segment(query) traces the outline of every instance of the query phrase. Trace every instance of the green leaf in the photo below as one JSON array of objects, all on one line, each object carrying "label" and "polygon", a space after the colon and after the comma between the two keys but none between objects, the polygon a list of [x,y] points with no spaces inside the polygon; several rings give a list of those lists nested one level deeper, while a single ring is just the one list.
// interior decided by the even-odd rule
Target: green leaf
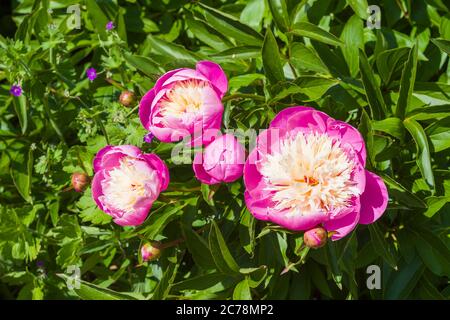
[{"label": "green leaf", "polygon": [[215,268],[215,264],[206,240],[201,237],[200,235],[195,232],[187,225],[183,224],[183,232],[186,239],[186,244],[190,253],[195,262],[195,264],[206,270],[213,269]]},{"label": "green leaf", "polygon": [[367,0],[347,0],[348,5],[350,5],[353,10],[358,16],[360,18],[364,20],[368,19],[368,15],[367,11],[369,6],[367,2]]},{"label": "green leaf", "polygon": [[404,62],[407,60],[408,54],[410,50],[407,48],[395,48],[388,50],[384,51],[379,54],[376,60],[377,69],[380,76],[385,84],[388,85],[391,83],[394,73],[398,71],[402,68]]},{"label": "green leaf", "polygon": [[182,204],[178,204],[173,206],[164,207],[162,214],[159,210],[151,212],[149,216],[143,224],[136,228],[136,232],[141,234],[145,234],[149,239],[154,239],[157,235],[161,234],[167,224],[183,213],[182,209],[188,204],[186,203]]},{"label": "green leaf", "polygon": [[18,97],[13,97],[13,103],[15,111],[18,117],[19,122],[21,129],[22,134],[25,134],[26,131],[28,126],[28,117],[27,104],[27,100],[24,94],[23,94]]},{"label": "green leaf", "polygon": [[211,26],[214,29],[226,36],[232,37],[237,41],[244,44],[256,46],[261,46],[263,41],[263,37],[256,31],[250,27],[240,22],[232,16],[210,7],[200,3],[199,4],[204,10],[205,17],[207,21]]},{"label": "green leaf", "polygon": [[413,193],[412,193],[406,188],[395,180],[387,175],[381,174],[384,181],[389,189],[389,193],[392,197],[396,199],[408,207],[415,208],[427,208],[427,205],[423,201],[423,200]]},{"label": "green leaf", "polygon": [[380,87],[375,78],[373,71],[363,50],[359,49],[360,68],[361,76],[365,91],[371,111],[371,116],[376,120],[382,119],[387,112],[386,106],[381,92]]},{"label": "green leaf", "polygon": [[383,120],[377,121],[373,121],[372,123],[373,129],[379,131],[387,133],[400,140],[403,141],[405,133],[405,129],[402,121],[398,118],[397,118],[391,117],[393,118],[387,118]]},{"label": "green leaf", "polygon": [[410,237],[414,242],[416,248],[422,260],[429,270],[439,276],[443,276],[447,277],[450,276],[450,260],[449,249],[439,237],[433,232],[429,230],[422,227],[420,227],[412,231],[411,229],[412,233]]},{"label": "green leaf", "polygon": [[262,57],[265,74],[271,83],[276,83],[285,79],[283,70],[283,66],[281,60],[277,43],[275,38],[273,34],[270,29],[268,29],[265,37],[262,49]]},{"label": "green leaf", "polygon": [[168,42],[151,35],[150,34],[147,38],[148,45],[159,54],[171,57],[178,60],[185,61],[195,64],[199,60],[201,60],[201,56],[198,55],[189,51],[182,46]]},{"label": "green leaf", "polygon": [[396,107],[396,114],[399,118],[404,119],[410,105],[415,82],[417,69],[418,46],[414,45],[411,49],[407,60],[404,66],[402,75],[400,83],[400,89],[399,96]]},{"label": "green leaf", "polygon": [[162,277],[154,291],[152,296],[151,299],[154,300],[161,300],[166,299],[170,291],[178,270],[179,264],[175,264],[171,263],[166,269]]},{"label": "green leaf", "polygon": [[392,248],[387,242],[384,237],[381,231],[376,223],[368,225],[370,234],[374,248],[378,255],[379,255],[393,268],[397,271],[397,262],[395,257],[393,253],[390,249]]},{"label": "green leaf", "polygon": [[86,2],[87,12],[91,19],[92,19],[92,23],[96,32],[101,36],[102,40],[106,40],[107,37],[106,26],[109,20],[95,0],[86,0]]},{"label": "green leaf", "polygon": [[435,185],[435,181],[433,172],[432,168],[430,150],[427,137],[421,125],[416,121],[412,119],[408,118],[403,121],[405,128],[409,131],[415,142],[417,147],[417,154],[416,161],[419,168],[421,172],[423,177],[429,186],[434,189]]},{"label": "green leaf", "polygon": [[344,57],[349,67],[350,73],[353,78],[358,74],[359,70],[359,49],[364,49],[364,36],[363,23],[361,19],[357,16],[353,15],[346,23],[340,37],[342,41],[345,45],[341,47]]},{"label": "green leaf", "polygon": [[50,216],[53,226],[55,226],[58,224],[59,218],[59,211],[60,203],[59,199],[56,199],[55,201],[51,203],[48,207],[50,215]]},{"label": "green leaf", "polygon": [[250,290],[249,282],[247,278],[245,278],[245,279],[238,283],[234,289],[233,294],[233,300],[252,300],[252,298]]},{"label": "green leaf", "polygon": [[63,274],[58,274],[59,277],[63,279],[68,283],[70,282],[74,287],[74,291],[81,299],[86,300],[136,300],[136,298],[129,294],[117,292],[110,289],[104,288],[82,280],[78,280],[80,285],[77,289],[76,283],[72,283],[72,282],[68,276]]},{"label": "green leaf", "polygon": [[424,270],[423,265],[420,260],[416,257],[411,263],[400,265],[397,272],[392,272],[386,282],[388,284],[384,290],[384,298],[389,300],[406,298],[415,287],[421,276]]},{"label": "green leaf", "polygon": [[336,46],[342,45],[342,42],[337,37],[330,33],[315,25],[308,22],[299,22],[293,25],[293,29],[289,32],[295,35],[306,37],[328,44]]},{"label": "green leaf", "polygon": [[26,149],[19,150],[16,154],[15,158],[12,160],[10,172],[12,178],[15,186],[20,194],[28,203],[32,203],[31,192],[31,185],[33,165],[34,161],[33,154],[33,150],[30,146],[27,153]]},{"label": "green leaf", "polygon": [[232,256],[224,239],[220,230],[214,220],[211,223],[211,228],[209,238],[209,246],[213,258],[218,270],[224,273],[239,273],[239,267],[236,262]]},{"label": "green leaf", "polygon": [[438,39],[431,39],[432,42],[441,50],[449,55],[450,55],[450,41],[446,40]]},{"label": "green leaf", "polygon": [[255,46],[241,46],[237,47],[234,47],[212,55],[212,57],[216,58],[217,59],[224,59],[225,61],[228,59],[240,59],[259,58],[261,55],[261,47]]},{"label": "green leaf", "polygon": [[425,131],[431,142],[433,146],[433,152],[439,152],[450,148],[450,117],[447,117],[435,122],[431,125],[425,129]]},{"label": "green leaf", "polygon": [[272,14],[273,19],[277,27],[283,32],[289,31],[288,30],[290,26],[290,20],[285,0],[268,0],[270,10]]},{"label": "green leaf", "polygon": [[450,203],[450,196],[446,196],[436,197],[433,196],[426,199],[428,208],[423,214],[427,217],[430,218],[432,217],[438,212],[448,203]]},{"label": "green leaf", "polygon": [[206,23],[200,20],[196,19],[191,16],[187,16],[186,20],[185,20],[189,29],[194,35],[198,39],[205,43],[211,47],[219,51],[229,49],[232,44],[224,38],[216,33],[212,30],[210,30]]},{"label": "green leaf", "polygon": [[142,56],[134,55],[126,53],[124,56],[125,60],[131,65],[140,71],[147,75],[151,77],[161,74],[163,71],[158,65],[158,64],[153,61],[149,58]]},{"label": "green leaf", "polygon": [[292,44],[291,51],[290,60],[294,67],[298,68],[297,69],[314,71],[319,73],[326,74],[330,74],[327,68],[318,55],[311,49],[307,47],[302,43],[297,42]]}]

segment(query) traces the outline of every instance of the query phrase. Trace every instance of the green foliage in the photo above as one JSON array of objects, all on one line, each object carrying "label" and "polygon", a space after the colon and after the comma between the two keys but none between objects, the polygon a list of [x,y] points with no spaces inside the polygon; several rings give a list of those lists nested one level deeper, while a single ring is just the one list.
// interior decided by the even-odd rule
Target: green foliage
[{"label": "green foliage", "polygon": [[[108,1],[21,0],[0,3],[0,296],[9,299],[294,299],[448,299],[450,267],[450,104],[448,95],[450,91],[450,7],[443,1],[369,1],[381,7],[381,30],[366,28],[367,1],[294,0]],[[388,210],[374,225],[360,226],[347,237],[315,251],[303,247],[302,233],[291,233],[275,225],[255,220],[244,206],[242,181],[220,186],[203,186],[195,179],[190,165],[175,165],[170,157],[173,144],[143,143],[144,130],[139,121],[136,104],[128,110],[117,101],[122,90],[132,90],[139,100],[163,73],[179,67],[191,67],[202,58],[220,63],[229,78],[230,89],[224,99],[224,128],[265,128],[277,112],[291,105],[310,105],[359,128],[366,140],[369,169],[383,177],[390,195]],[[89,187],[82,195],[70,189],[71,173],[84,172],[92,177],[92,160],[97,151],[107,144],[135,144],[145,151],[158,153],[170,167],[171,184],[155,203],[147,220],[137,228],[116,226],[94,203]],[[159,241],[164,247],[160,260],[143,263],[139,255],[140,245],[147,241]],[[368,265],[379,265],[382,271],[382,289],[370,291],[366,286]],[[70,266],[79,267],[82,280],[78,289],[67,289]],[[66,12],[68,6],[80,3],[80,29],[69,28],[75,18]],[[12,84],[21,84],[24,94],[15,98],[8,92]],[[91,82],[84,73],[93,66],[99,77]],[[109,32],[104,25],[113,20],[115,28]]]}]

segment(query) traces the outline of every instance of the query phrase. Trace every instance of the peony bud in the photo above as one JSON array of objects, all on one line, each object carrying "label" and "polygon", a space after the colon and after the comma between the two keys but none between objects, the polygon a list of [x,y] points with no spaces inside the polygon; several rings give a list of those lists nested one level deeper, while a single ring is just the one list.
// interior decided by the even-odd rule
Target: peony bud
[{"label": "peony bud", "polygon": [[320,227],[316,227],[305,232],[304,235],[304,243],[307,247],[315,249],[319,248],[325,245],[327,241],[327,236],[328,236],[327,232],[324,228]]},{"label": "peony bud", "polygon": [[141,248],[141,254],[143,262],[152,261],[157,259],[160,257],[161,251],[158,244],[156,243],[145,243]]},{"label": "peony bud", "polygon": [[85,190],[85,189],[89,183],[89,178],[87,174],[78,172],[76,172],[72,174],[71,181],[73,189],[77,192],[81,192]]},{"label": "peony bud", "polygon": [[129,107],[134,101],[134,93],[130,91],[123,91],[120,96],[119,99],[120,103],[126,107]]}]

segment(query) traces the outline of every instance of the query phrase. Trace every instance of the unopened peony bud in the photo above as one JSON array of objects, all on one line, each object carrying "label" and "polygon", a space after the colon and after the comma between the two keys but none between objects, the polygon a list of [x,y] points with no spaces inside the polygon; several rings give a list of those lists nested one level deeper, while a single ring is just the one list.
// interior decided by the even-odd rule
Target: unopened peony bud
[{"label": "unopened peony bud", "polygon": [[157,243],[145,243],[141,248],[141,253],[142,259],[144,262],[151,261],[158,259],[160,257],[161,251]]},{"label": "unopened peony bud", "polygon": [[123,91],[120,96],[119,99],[120,103],[126,107],[129,107],[134,101],[134,93],[130,91]]},{"label": "unopened peony bud", "polygon": [[304,235],[304,243],[307,247],[316,249],[321,247],[325,245],[327,241],[327,236],[328,236],[327,232],[324,228],[320,227],[316,227],[305,232]]},{"label": "unopened peony bud", "polygon": [[87,174],[78,172],[76,172],[72,174],[71,180],[73,189],[77,192],[81,192],[85,190],[85,189],[89,183],[89,178]]}]

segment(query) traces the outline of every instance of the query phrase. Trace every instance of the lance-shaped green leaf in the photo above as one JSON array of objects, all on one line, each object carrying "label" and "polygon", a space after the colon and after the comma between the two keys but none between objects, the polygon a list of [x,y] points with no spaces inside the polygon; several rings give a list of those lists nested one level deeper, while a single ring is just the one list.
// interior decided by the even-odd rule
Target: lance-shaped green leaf
[{"label": "lance-shaped green leaf", "polygon": [[435,183],[434,175],[432,168],[430,150],[427,136],[421,125],[417,121],[408,118],[403,121],[405,128],[409,131],[415,142],[417,147],[417,154],[416,161],[419,168],[423,177],[429,186],[434,189]]},{"label": "lance-shaped green leaf", "polygon": [[360,49],[359,51],[360,67],[361,76],[370,108],[371,110],[371,115],[375,120],[379,120],[383,118],[386,113],[386,106],[379,85],[375,79],[373,71],[371,67],[364,51]]},{"label": "lance-shaped green leaf", "polygon": [[375,251],[393,268],[397,270],[397,262],[395,257],[391,249],[392,247],[388,244],[383,235],[383,234],[376,223],[369,225],[370,234]]},{"label": "lance-shaped green leaf", "polygon": [[150,58],[142,56],[137,55],[125,54],[124,57],[126,61],[134,67],[148,76],[152,77],[156,74],[157,75],[161,74],[163,70],[153,61]]},{"label": "lance-shaped green leaf", "polygon": [[380,76],[385,84],[389,85],[392,80],[393,74],[401,69],[408,56],[409,50],[408,48],[396,48],[381,52],[378,56],[376,60],[376,65]]},{"label": "lance-shaped green leaf", "polygon": [[27,100],[24,94],[23,94],[18,97],[13,97],[13,102],[14,108],[19,120],[19,122],[21,129],[22,134],[25,134],[26,131],[28,126],[28,117],[27,104]]},{"label": "lance-shaped green leaf", "polygon": [[389,195],[400,202],[408,207],[415,208],[427,208],[426,204],[423,200],[413,193],[411,192],[405,187],[392,178],[384,174],[380,174],[389,189]]},{"label": "lance-shaped green leaf", "polygon": [[273,34],[270,29],[268,29],[265,37],[262,49],[262,57],[265,74],[271,83],[276,83],[285,80],[283,69],[278,46],[275,38]]},{"label": "lance-shaped green leaf", "polygon": [[106,40],[107,36],[106,29],[106,23],[107,25],[109,19],[107,17],[95,0],[86,0],[86,5],[88,14],[92,20],[94,28],[103,40]]},{"label": "lance-shaped green leaf", "polygon": [[268,2],[273,19],[277,27],[283,32],[289,31],[288,30],[290,26],[290,19],[287,8],[285,0],[269,0]]},{"label": "lance-shaped green leaf", "polygon": [[308,22],[299,22],[295,24],[290,32],[295,35],[306,37],[328,44],[336,46],[342,45],[342,42],[337,37],[321,28],[315,25]]},{"label": "lance-shaped green leaf", "polygon": [[367,0],[347,0],[348,5],[350,5],[354,12],[362,19],[366,20],[368,15],[367,10],[369,6],[368,5]]},{"label": "lance-shaped green leaf", "polygon": [[213,258],[218,270],[225,273],[239,273],[239,267],[238,265],[232,256],[223,237],[223,236],[215,221],[212,221],[210,233],[209,238],[209,247]]},{"label": "lance-shaped green leaf", "polygon": [[391,117],[392,118],[388,118],[378,121],[373,121],[372,124],[373,129],[379,131],[387,133],[397,138],[402,141],[404,138],[405,133],[405,129],[403,123],[399,118]]},{"label": "lance-shaped green leaf", "polygon": [[297,43],[293,43],[290,52],[290,60],[293,66],[298,69],[304,70],[313,71],[324,74],[328,74],[329,72],[327,68],[318,55],[312,50],[314,49],[309,48],[302,43],[295,42]]},{"label": "lance-shaped green leaf", "polygon": [[438,39],[431,39],[432,42],[441,50],[449,55],[450,55],[450,41],[446,40]]},{"label": "lance-shaped green leaf", "polygon": [[72,279],[68,276],[63,274],[58,274],[59,277],[63,279],[72,286],[74,291],[81,299],[86,300],[138,300],[135,296],[125,293],[117,292],[110,289],[101,287],[85,281],[78,279]]},{"label": "lance-shaped green leaf", "polygon": [[417,68],[418,46],[416,45],[411,48],[407,61],[404,66],[402,75],[400,83],[400,87],[399,96],[396,107],[396,114],[398,118],[404,119],[410,105],[416,77]]},{"label": "lance-shaped green leaf", "polygon": [[24,149],[18,151],[14,159],[12,160],[10,172],[12,178],[15,186],[20,194],[26,201],[30,203],[32,202],[31,193],[31,184],[33,164],[34,163],[33,152],[32,148],[28,148],[28,153],[25,147]]},{"label": "lance-shaped green leaf", "polygon": [[152,296],[151,299],[154,300],[161,300],[166,299],[171,289],[177,273],[179,267],[179,263],[173,264],[175,263],[171,263],[166,269],[162,277],[154,291]]},{"label": "lance-shaped green leaf", "polygon": [[206,270],[213,269],[215,268],[215,264],[206,240],[201,237],[200,235],[193,231],[190,227],[183,223],[183,233],[186,239],[186,244],[190,253],[191,253],[192,257],[197,265]]},{"label": "lance-shaped green leaf", "polygon": [[248,278],[246,276],[246,278],[237,284],[233,292],[233,300],[252,300]]},{"label": "lance-shaped green leaf", "polygon": [[226,36],[233,37],[236,41],[249,45],[261,46],[263,41],[263,37],[256,31],[247,25],[243,24],[232,16],[210,7],[201,3],[198,4],[204,9],[205,17],[210,26],[219,32]]},{"label": "lance-shaped green leaf", "polygon": [[363,23],[361,19],[357,16],[353,15],[346,23],[340,37],[345,44],[345,45],[341,47],[343,54],[349,68],[351,76],[354,77],[356,76],[359,70],[359,49],[364,49],[364,36]]}]

